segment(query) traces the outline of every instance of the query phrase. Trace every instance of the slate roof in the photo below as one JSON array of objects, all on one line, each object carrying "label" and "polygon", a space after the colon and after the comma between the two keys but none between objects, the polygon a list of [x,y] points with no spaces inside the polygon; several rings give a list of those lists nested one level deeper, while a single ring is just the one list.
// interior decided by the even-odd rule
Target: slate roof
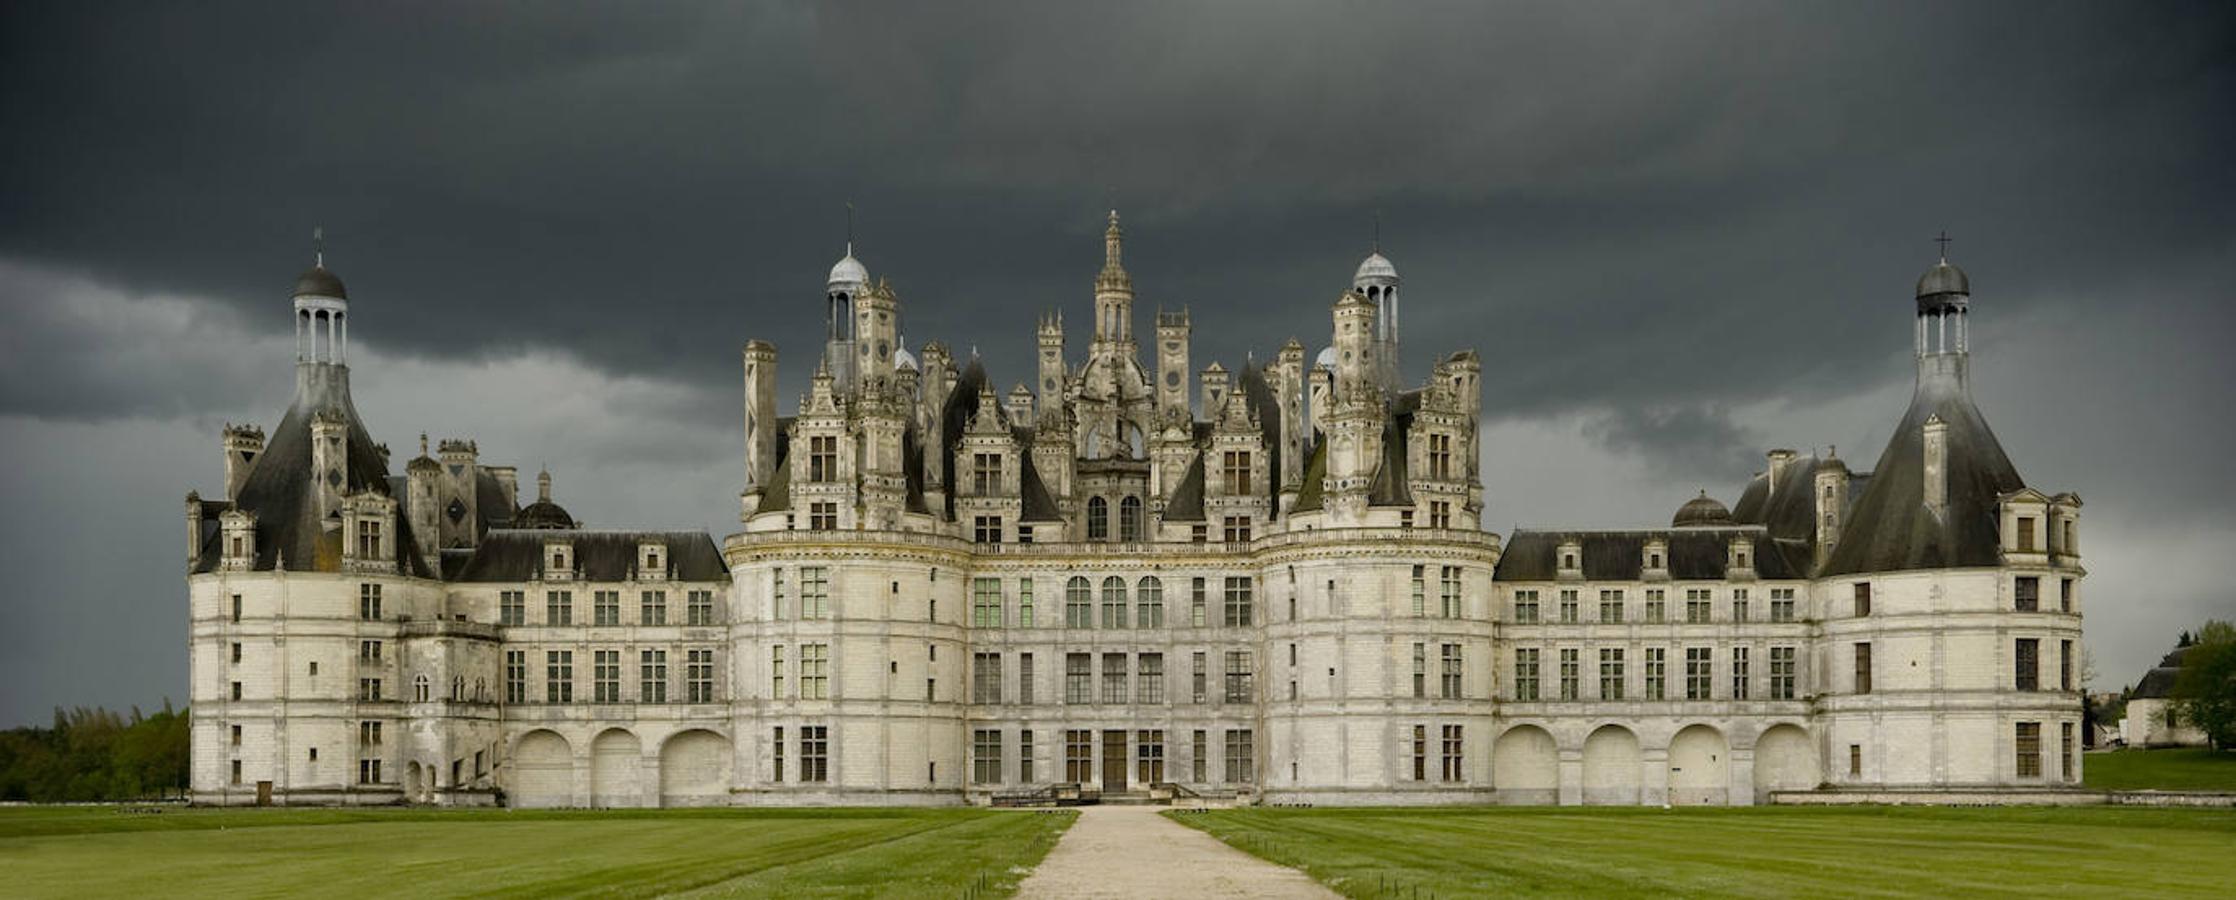
[{"label": "slate roof", "polygon": [[636,577],[639,544],[649,541],[664,544],[671,579],[678,581],[699,582],[727,580],[728,570],[713,539],[704,531],[492,530],[459,568],[454,580],[468,583],[519,582],[535,580],[541,576],[544,543],[550,539],[570,542],[581,581],[625,581]]},{"label": "slate roof", "polygon": [[[2001,563],[1998,511],[2001,495],[2026,487],[1969,395],[1967,358],[1958,355],[1925,360],[1910,408],[1896,428],[1865,487],[1854,504],[1840,541],[1820,574],[1828,576],[1934,568],[1995,566]],[[1923,424],[1934,415],[1947,425],[1946,513],[1938,517],[1924,505]]]},{"label": "slate roof", "polygon": [[[257,457],[235,498],[213,510],[206,500],[202,553],[191,571],[198,573],[216,570],[221,554],[217,516],[229,505],[257,515],[255,571],[270,571],[283,560],[287,571],[338,571],[343,539],[338,526],[329,532],[318,519],[313,495],[311,418],[322,411],[341,416],[346,424],[344,493],[368,491],[395,497],[383,452],[372,441],[350,399],[347,367],[324,364],[298,364],[295,398]],[[399,505],[395,539],[391,543],[401,573],[432,578],[428,564],[419,558],[408,519]]]},{"label": "slate roof", "polygon": [[2134,699],[2160,699],[2169,697],[2179,676],[2179,672],[2189,647],[2178,647],[2170,652],[2137,683],[2131,695]]},{"label": "slate roof", "polygon": [[1638,581],[1643,573],[1645,544],[1655,537],[1667,542],[1667,570],[1672,580],[1722,580],[1727,576],[1729,540],[1744,537],[1754,542],[1754,573],[1764,580],[1807,578],[1806,556],[1796,557],[1770,544],[1760,526],[1743,527],[1623,530],[1518,530],[1506,541],[1494,574],[1495,582],[1550,581],[1558,576],[1558,547],[1572,541],[1580,545],[1582,577],[1594,581]]}]

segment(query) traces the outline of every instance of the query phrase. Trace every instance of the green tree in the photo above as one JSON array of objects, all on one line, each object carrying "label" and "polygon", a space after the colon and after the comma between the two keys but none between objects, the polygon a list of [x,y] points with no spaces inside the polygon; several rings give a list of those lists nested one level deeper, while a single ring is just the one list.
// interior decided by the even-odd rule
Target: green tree
[{"label": "green tree", "polygon": [[2216,748],[2227,749],[2236,746],[2236,626],[2220,619],[2206,622],[2192,638],[2170,695],[2169,719],[2197,727]]}]

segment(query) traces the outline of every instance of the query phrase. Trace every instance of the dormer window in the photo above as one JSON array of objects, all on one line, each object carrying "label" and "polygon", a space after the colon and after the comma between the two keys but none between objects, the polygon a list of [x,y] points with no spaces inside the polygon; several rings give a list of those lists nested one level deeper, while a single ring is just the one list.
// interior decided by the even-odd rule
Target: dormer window
[{"label": "dormer window", "polygon": [[1662,555],[1657,552],[1649,554],[1648,563],[1648,568],[1655,569],[1659,569],[1664,568]]},{"label": "dormer window", "polygon": [[381,523],[375,520],[361,519],[357,522],[357,541],[356,552],[359,559],[372,560],[383,558],[381,540],[382,534]]},{"label": "dormer window", "polygon": [[1002,471],[1003,459],[1000,453],[976,453],[973,457],[973,490],[977,496],[989,496],[999,494],[1002,490]]},{"label": "dormer window", "polygon": [[666,567],[669,561],[664,552],[664,545],[656,543],[642,543],[639,547],[638,577],[642,579],[655,580],[665,580],[667,574]]},{"label": "dormer window", "polygon": [[1452,439],[1450,435],[1438,433],[1428,435],[1428,466],[1430,478],[1449,479],[1451,475],[1451,449]]},{"label": "dormer window", "polygon": [[837,454],[837,436],[810,436],[808,480],[812,482],[824,482],[835,481],[838,477]]},{"label": "dormer window", "polygon": [[563,544],[553,544],[546,547],[545,578],[566,578],[571,572],[571,555],[567,546]]},{"label": "dormer window", "polygon": [[2019,552],[2035,552],[2036,520],[2030,516],[2022,516],[2017,519],[2017,537],[2016,541]]},{"label": "dormer window", "polygon": [[1251,493],[1251,453],[1247,451],[1224,451],[1222,468],[1228,494],[1245,495]]}]

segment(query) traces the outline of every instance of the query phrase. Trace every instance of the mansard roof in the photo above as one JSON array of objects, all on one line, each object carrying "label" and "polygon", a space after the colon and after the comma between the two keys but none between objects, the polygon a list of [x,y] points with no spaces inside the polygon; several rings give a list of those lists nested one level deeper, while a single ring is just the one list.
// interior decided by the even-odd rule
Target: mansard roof
[{"label": "mansard roof", "polygon": [[[216,509],[235,508],[256,514],[256,558],[250,568],[266,572],[283,563],[287,571],[339,571],[343,537],[338,526],[328,531],[318,519],[313,492],[311,421],[319,412],[339,416],[346,425],[344,482],[338,487],[344,495],[368,491],[395,498],[383,453],[368,434],[349,397],[347,368],[321,364],[298,365],[296,395],[234,498]],[[407,515],[399,502],[395,538],[390,544],[400,573],[431,578],[428,564],[419,558]],[[216,570],[222,549],[215,515],[205,513],[201,556],[193,564],[195,574]]]},{"label": "mansard roof", "polygon": [[1645,544],[1654,539],[1667,543],[1666,569],[1672,580],[1723,580],[1728,577],[1729,545],[1733,538],[1750,539],[1754,545],[1753,571],[1758,578],[1773,580],[1807,578],[1807,555],[1791,555],[1786,549],[1768,540],[1761,526],[1624,530],[1516,530],[1506,543],[1494,573],[1495,582],[1553,581],[1559,574],[1558,548],[1567,542],[1579,545],[1581,575],[1586,581],[1638,581],[1643,575]]},{"label": "mansard roof", "polygon": [[[1912,404],[1891,437],[1821,573],[1828,576],[1934,568],[1999,566],[2000,562],[1999,496],[2026,487],[1969,395],[1965,359],[1946,359],[1947,367],[1921,373]],[[1927,419],[1936,416],[1946,425],[1946,508],[1940,516],[1924,505],[1923,427]]]},{"label": "mansard roof", "polygon": [[630,580],[637,575],[639,545],[649,542],[664,545],[670,577],[675,581],[702,582],[727,580],[728,570],[713,539],[704,531],[641,531],[500,529],[491,531],[473,551],[454,576],[457,581],[473,583],[507,583],[532,581],[541,578],[545,542],[562,540],[570,545],[580,580],[609,582]]}]

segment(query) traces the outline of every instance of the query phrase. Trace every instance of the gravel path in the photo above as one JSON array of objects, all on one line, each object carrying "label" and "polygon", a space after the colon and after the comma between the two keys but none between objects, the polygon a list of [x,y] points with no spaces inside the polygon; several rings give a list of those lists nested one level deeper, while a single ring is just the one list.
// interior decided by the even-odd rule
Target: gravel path
[{"label": "gravel path", "polygon": [[1020,898],[1176,897],[1275,898],[1331,898],[1337,896],[1294,869],[1272,864],[1236,850],[1203,832],[1180,825],[1159,815],[1160,807],[1132,806],[1093,806],[1081,808],[1079,818],[1040,865],[1020,886]]}]

